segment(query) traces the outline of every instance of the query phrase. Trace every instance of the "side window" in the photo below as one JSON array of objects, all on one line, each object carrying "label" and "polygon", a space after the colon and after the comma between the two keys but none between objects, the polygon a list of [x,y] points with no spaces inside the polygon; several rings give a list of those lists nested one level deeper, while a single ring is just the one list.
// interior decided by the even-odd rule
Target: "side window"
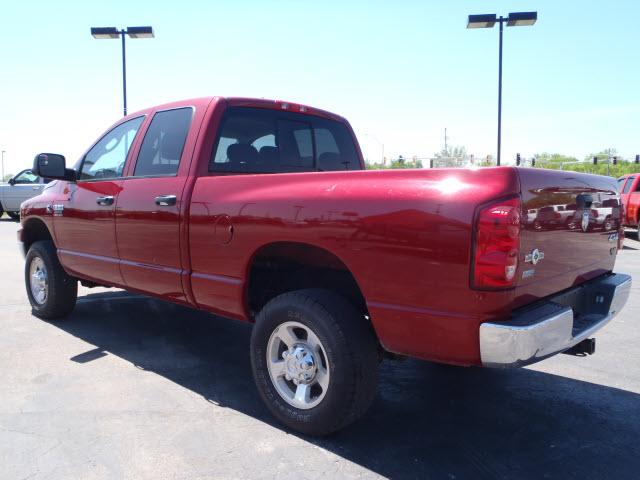
[{"label": "side window", "polygon": [[172,110],[157,112],[153,118],[142,143],[135,167],[134,176],[176,175],[193,116],[193,109],[189,107]]},{"label": "side window", "polygon": [[100,139],[85,156],[81,166],[79,180],[107,179],[121,177],[129,150],[134,140],[138,130],[145,117],[138,117],[127,121],[117,126]]},{"label": "side window", "polygon": [[361,168],[353,138],[344,123],[325,119],[311,115],[267,109],[235,107],[226,111],[217,142],[209,164],[209,171],[243,173],[264,173],[350,170],[357,170]]},{"label": "side window", "polygon": [[640,192],[640,181],[638,181],[636,185],[635,192]]},{"label": "side window", "polygon": [[14,179],[14,184],[34,184],[39,182],[39,178],[37,175],[33,174],[31,170],[26,170],[17,175]]},{"label": "side window", "polygon": [[635,177],[629,177],[625,185],[622,193],[628,193],[633,183],[634,183]]}]

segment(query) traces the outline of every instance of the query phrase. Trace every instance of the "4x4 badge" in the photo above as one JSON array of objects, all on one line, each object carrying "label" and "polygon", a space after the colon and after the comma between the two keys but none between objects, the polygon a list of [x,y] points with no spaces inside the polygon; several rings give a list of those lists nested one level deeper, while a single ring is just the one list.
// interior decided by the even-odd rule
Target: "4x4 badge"
[{"label": "4x4 badge", "polygon": [[536,248],[530,253],[525,255],[525,262],[527,263],[531,263],[535,266],[540,260],[544,259],[544,252],[543,252]]}]

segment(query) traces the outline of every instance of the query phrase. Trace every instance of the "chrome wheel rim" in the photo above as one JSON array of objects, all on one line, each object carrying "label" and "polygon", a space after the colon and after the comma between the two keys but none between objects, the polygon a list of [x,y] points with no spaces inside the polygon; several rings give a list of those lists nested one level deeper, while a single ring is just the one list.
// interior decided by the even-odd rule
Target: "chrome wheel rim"
[{"label": "chrome wheel rim", "polygon": [[322,401],[328,390],[330,379],[330,367],[324,346],[316,334],[307,326],[298,322],[289,321],[278,326],[271,335],[268,342],[266,356],[269,374],[271,381],[279,395],[290,405],[300,409],[309,409],[315,407]]},{"label": "chrome wheel rim", "polygon": [[48,294],[48,277],[46,267],[41,257],[34,257],[31,262],[29,270],[30,288],[33,298],[40,306],[46,302]]}]

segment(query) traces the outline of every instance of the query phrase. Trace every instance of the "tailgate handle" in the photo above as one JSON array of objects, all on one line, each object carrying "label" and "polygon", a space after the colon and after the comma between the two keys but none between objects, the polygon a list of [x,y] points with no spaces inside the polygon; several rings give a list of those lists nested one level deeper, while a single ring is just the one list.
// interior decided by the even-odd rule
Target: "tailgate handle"
[{"label": "tailgate handle", "polygon": [[177,199],[175,195],[160,195],[155,198],[155,203],[160,206],[172,206],[176,204]]},{"label": "tailgate handle", "polygon": [[576,203],[578,207],[583,209],[586,208],[590,208],[593,202],[593,197],[589,194],[579,194],[576,198]]}]

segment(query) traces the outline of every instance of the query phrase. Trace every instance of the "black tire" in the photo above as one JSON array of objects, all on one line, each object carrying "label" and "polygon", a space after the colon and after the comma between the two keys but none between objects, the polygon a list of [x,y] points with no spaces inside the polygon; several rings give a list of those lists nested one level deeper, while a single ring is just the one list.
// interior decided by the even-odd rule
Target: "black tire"
[{"label": "black tire", "polygon": [[[336,432],[360,418],[370,406],[377,392],[378,362],[378,343],[371,325],[357,309],[344,298],[330,291],[319,289],[306,289],[281,294],[267,303],[257,317],[251,338],[251,360],[254,378],[261,397],[275,417],[291,429],[310,435],[322,436]],[[330,373],[329,387],[319,404],[309,409],[296,408],[285,401],[274,385],[268,370],[267,346],[272,333],[282,324],[292,319],[308,327],[320,340],[326,352]]]},{"label": "black tire", "polygon": [[4,212],[2,204],[0,202],[0,216],[1,218]]},{"label": "black tire", "polygon": [[[25,284],[29,300],[32,307],[32,313],[36,316],[43,319],[57,319],[69,315],[75,307],[77,296],[77,280],[66,273],[59,262],[55,247],[51,241],[37,241],[30,246],[25,262]],[[32,263],[40,258],[46,269],[46,296],[42,302],[35,300],[31,286],[31,274],[30,270]]]},{"label": "black tire", "polygon": [[7,213],[10,218],[14,220],[19,220],[20,218],[20,213],[18,212],[10,212],[8,211]]}]

